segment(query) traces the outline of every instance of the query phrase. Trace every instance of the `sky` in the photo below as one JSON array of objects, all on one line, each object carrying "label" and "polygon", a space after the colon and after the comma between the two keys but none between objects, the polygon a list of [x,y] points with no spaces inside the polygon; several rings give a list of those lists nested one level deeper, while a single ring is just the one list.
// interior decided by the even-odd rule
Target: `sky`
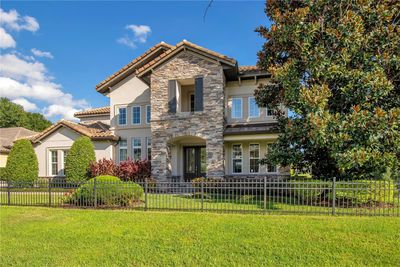
[{"label": "sky", "polygon": [[75,112],[83,109],[108,105],[109,99],[96,91],[94,86],[154,45],[162,41],[174,45],[184,39],[231,57],[237,59],[240,65],[255,65],[257,60],[256,54],[265,41],[253,30],[260,25],[268,26],[269,22],[264,12],[265,1],[215,1],[211,4],[204,21],[203,17],[208,1],[156,2],[152,1],[142,2],[129,1],[119,2],[72,1],[66,2],[15,2],[1,1],[0,12],[0,97],[6,97],[23,106],[25,110],[44,114],[46,118],[54,122],[62,118],[72,120]]}]

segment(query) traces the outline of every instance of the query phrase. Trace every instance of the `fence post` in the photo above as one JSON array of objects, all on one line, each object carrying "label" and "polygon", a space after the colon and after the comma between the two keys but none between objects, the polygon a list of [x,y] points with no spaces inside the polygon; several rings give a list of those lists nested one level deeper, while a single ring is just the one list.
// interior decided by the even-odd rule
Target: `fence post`
[{"label": "fence post", "polygon": [[201,180],[201,211],[205,210],[204,209],[204,182],[205,181]]},{"label": "fence post", "polygon": [[49,204],[48,204],[50,208],[51,206],[52,201],[51,190],[51,179],[49,176],[48,181],[48,190],[49,198],[48,200]]},{"label": "fence post", "polygon": [[145,209],[147,212],[148,208],[148,182],[146,177],[145,179]]},{"label": "fence post", "polygon": [[264,182],[263,189],[264,199],[263,203],[264,213],[266,212],[267,206],[266,202],[267,202],[267,177],[264,177]]},{"label": "fence post", "polygon": [[97,184],[96,177],[94,177],[94,188],[93,186],[94,190],[94,208],[97,208]]},{"label": "fence post", "polygon": [[9,181],[7,181],[7,201],[9,207],[11,204],[11,182]]},{"label": "fence post", "polygon": [[333,177],[332,192],[332,215],[335,215],[336,213],[336,177]]}]

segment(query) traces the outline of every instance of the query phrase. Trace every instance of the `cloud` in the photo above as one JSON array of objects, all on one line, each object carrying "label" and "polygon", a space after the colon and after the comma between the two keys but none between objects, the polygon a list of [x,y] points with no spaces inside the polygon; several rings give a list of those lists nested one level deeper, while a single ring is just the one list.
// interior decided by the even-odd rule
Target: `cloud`
[{"label": "cloud", "polygon": [[151,28],[149,26],[145,25],[128,25],[127,24],[126,29],[130,29],[134,34],[135,38],[135,40],[139,42],[144,43],[148,40],[147,39],[151,32]]},{"label": "cloud", "polygon": [[117,40],[118,43],[125,45],[133,49],[137,47],[137,43],[146,43],[147,39],[151,33],[151,29],[150,26],[144,25],[137,25],[131,24],[133,25],[127,25],[125,28],[131,31],[132,31],[133,35],[132,37],[127,35],[118,39]]},{"label": "cloud", "polygon": [[3,28],[0,27],[0,48],[4,49],[7,48],[14,48],[16,45],[16,43],[12,36],[6,32]]},{"label": "cloud", "polygon": [[24,108],[25,111],[29,111],[30,112],[39,110],[35,103],[33,103],[24,98],[18,98],[11,101],[13,102],[20,105]]},{"label": "cloud", "polygon": [[33,54],[38,57],[43,57],[47,58],[52,59],[54,58],[52,54],[49,52],[39,50],[35,48],[32,48],[31,50],[32,54]]},{"label": "cloud", "polygon": [[13,9],[8,12],[7,12],[0,8],[0,25],[3,25],[8,28],[12,30],[18,31],[25,30],[33,32],[35,32],[40,28],[39,24],[36,19],[30,16],[22,16],[14,9]]},{"label": "cloud", "polygon": [[81,109],[89,108],[89,105],[85,99],[74,99],[72,95],[63,91],[61,85],[53,82],[53,78],[48,72],[44,64],[35,60],[33,61],[27,61],[18,55],[9,53],[9,54],[0,55],[0,64],[2,67],[0,70],[0,97],[5,97],[9,98],[13,101],[18,101],[22,103],[20,99],[35,101],[40,101],[45,103],[49,106],[43,108],[45,116],[51,119],[60,116],[66,119],[73,120],[77,120],[73,117],[73,113]]}]

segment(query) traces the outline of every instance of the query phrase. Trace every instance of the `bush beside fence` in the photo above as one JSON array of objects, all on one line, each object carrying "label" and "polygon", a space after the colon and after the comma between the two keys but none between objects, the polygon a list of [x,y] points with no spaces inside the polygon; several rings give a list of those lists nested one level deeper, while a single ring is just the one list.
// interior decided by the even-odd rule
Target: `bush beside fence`
[{"label": "bush beside fence", "polygon": [[205,211],[255,213],[334,214],[400,216],[400,208],[399,181],[368,180],[340,181],[323,181],[306,179],[302,180],[280,180],[254,179],[232,181],[204,179],[196,179],[191,182],[163,182],[150,179],[145,179],[137,182],[123,181],[116,177],[108,176],[99,176],[85,182],[73,183],[68,183],[61,179],[40,179],[33,185],[21,185],[15,186],[4,182],[0,188],[0,204],[5,205],[19,205],[76,208],[111,208],[153,210]]}]

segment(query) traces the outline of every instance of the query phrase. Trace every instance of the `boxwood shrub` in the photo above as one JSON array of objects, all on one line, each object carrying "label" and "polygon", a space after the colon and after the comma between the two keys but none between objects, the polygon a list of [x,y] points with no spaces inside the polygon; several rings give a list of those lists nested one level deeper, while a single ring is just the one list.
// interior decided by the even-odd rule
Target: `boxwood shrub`
[{"label": "boxwood shrub", "polygon": [[89,137],[81,137],[76,139],[68,152],[66,159],[66,167],[65,165],[66,173],[66,178],[67,182],[76,183],[82,182],[90,178],[89,167],[90,167],[90,163],[95,161],[96,159],[95,157],[94,146]]},{"label": "boxwood shrub", "polygon": [[34,184],[38,177],[38,160],[32,145],[30,141],[22,139],[23,140],[17,140],[14,144],[7,159],[6,168],[4,175],[6,180],[11,182],[13,186],[30,186]]},{"label": "boxwood shrub", "polygon": [[131,182],[123,182],[118,177],[112,176],[98,176],[89,180],[82,185],[66,199],[66,202],[74,205],[83,206],[93,206],[95,201],[94,190],[94,184],[96,178],[96,187],[97,205],[102,206],[130,206],[138,203],[143,195],[143,188],[138,184]]}]

